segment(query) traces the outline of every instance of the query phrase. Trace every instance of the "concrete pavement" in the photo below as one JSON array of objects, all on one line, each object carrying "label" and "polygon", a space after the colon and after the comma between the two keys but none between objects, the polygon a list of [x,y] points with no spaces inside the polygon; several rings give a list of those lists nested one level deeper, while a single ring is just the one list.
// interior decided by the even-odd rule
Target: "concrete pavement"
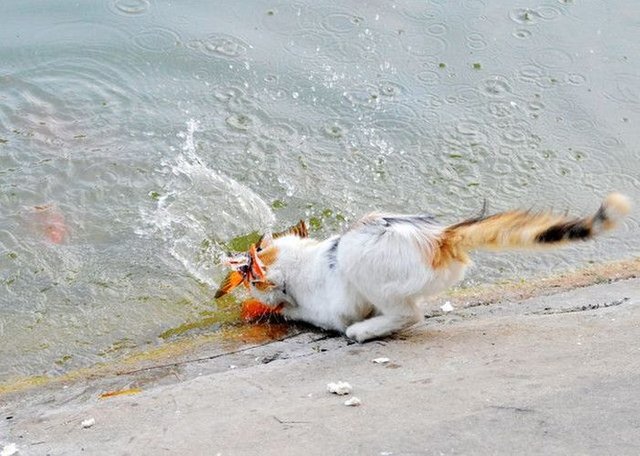
[{"label": "concrete pavement", "polygon": [[[523,300],[498,301],[488,305],[475,305],[434,316],[408,331],[391,338],[362,345],[352,344],[343,338],[308,330],[288,339],[210,359],[167,368],[172,374],[157,375],[157,381],[147,381],[139,393],[100,400],[99,392],[107,388],[127,389],[142,383],[128,376],[125,384],[106,379],[89,379],[6,396],[0,416],[0,444],[16,443],[20,455],[148,455],[171,454],[208,455],[451,455],[455,454],[640,455],[640,278],[590,286]],[[348,381],[363,404],[356,408],[343,405],[346,398],[325,392],[327,382]],[[81,428],[82,420],[95,419],[93,427]],[[389,363],[375,364],[373,358],[390,357]]]}]

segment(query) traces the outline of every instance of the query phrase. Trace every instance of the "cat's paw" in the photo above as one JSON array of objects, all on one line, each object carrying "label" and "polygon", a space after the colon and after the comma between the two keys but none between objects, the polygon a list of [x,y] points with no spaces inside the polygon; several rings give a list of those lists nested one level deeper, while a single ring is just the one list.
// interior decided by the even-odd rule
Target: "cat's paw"
[{"label": "cat's paw", "polygon": [[348,327],[345,333],[347,337],[359,343],[362,343],[369,339],[373,337],[367,330],[367,329],[358,323],[355,323]]}]

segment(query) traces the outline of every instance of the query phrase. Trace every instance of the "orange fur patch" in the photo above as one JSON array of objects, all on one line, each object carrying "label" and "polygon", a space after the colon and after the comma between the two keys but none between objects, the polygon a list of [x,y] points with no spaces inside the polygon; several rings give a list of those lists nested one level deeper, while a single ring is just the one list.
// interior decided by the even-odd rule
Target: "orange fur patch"
[{"label": "orange fur patch", "polygon": [[291,227],[286,230],[272,235],[274,239],[285,236],[289,235],[293,235],[304,238],[308,236],[308,231],[304,220],[300,220],[296,225]]},{"label": "orange fur patch", "polygon": [[510,211],[477,220],[469,220],[447,227],[442,234],[438,242],[438,247],[434,253],[431,263],[435,269],[447,267],[452,261],[459,261],[466,264],[469,260],[467,252],[474,249],[487,249],[491,250],[540,247],[558,245],[572,240],[561,236],[557,241],[545,244],[537,237],[547,230],[558,227],[560,234],[572,227],[579,226],[590,231],[592,224],[592,219],[580,219],[547,213],[533,213],[525,211]]},{"label": "orange fur patch", "polygon": [[270,266],[277,260],[278,250],[275,246],[271,246],[257,253],[258,257],[265,267],[265,268]]},{"label": "orange fur patch", "polygon": [[431,265],[434,269],[438,269],[448,267],[451,262],[456,261],[465,264],[469,262],[469,256],[460,247],[459,241],[455,239],[455,235],[449,232],[444,232],[438,242],[435,250],[432,255]]}]

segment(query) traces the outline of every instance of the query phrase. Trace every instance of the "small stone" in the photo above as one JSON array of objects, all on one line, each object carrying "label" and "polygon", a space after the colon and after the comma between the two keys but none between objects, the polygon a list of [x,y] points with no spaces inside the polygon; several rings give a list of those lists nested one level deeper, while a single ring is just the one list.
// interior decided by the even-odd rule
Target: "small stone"
[{"label": "small stone", "polygon": [[334,383],[327,383],[327,391],[334,394],[341,395],[346,395],[350,393],[352,389],[352,386],[346,382],[339,381]]},{"label": "small stone", "polygon": [[355,407],[356,406],[360,406],[362,402],[361,401],[360,399],[354,396],[344,402],[344,405],[347,406]]},{"label": "small stone", "polygon": [[454,308],[450,302],[448,301],[440,307],[441,310],[446,313],[454,310]]},{"label": "small stone", "polygon": [[96,422],[94,418],[88,418],[90,419],[83,420],[81,423],[81,427],[85,429],[89,428],[95,425]]},{"label": "small stone", "polygon": [[380,357],[372,360],[372,362],[378,364],[382,364],[390,362],[390,359],[385,357]]},{"label": "small stone", "polygon": [[17,453],[18,451],[17,445],[14,442],[3,447],[2,451],[0,451],[0,456],[11,456]]}]

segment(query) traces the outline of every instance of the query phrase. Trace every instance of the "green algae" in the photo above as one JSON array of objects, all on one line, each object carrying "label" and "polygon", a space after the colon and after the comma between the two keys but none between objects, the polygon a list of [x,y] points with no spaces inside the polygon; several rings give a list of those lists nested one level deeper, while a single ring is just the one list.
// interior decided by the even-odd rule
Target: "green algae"
[{"label": "green algae", "polygon": [[[342,213],[330,208],[324,208],[311,211],[311,215],[308,219],[308,225],[311,231],[319,231],[325,228],[328,228],[333,230],[338,229],[347,221],[346,217]],[[315,205],[311,204],[306,205],[309,209],[313,209]]]},{"label": "green algae", "polygon": [[71,355],[65,355],[60,358],[54,361],[54,365],[55,364],[59,366],[62,366],[71,360],[74,357]]},{"label": "green algae", "polygon": [[168,329],[160,334],[159,337],[164,340],[183,335],[186,333],[196,330],[216,330],[220,325],[219,320],[215,317],[206,317],[196,321],[187,322],[173,328]]},{"label": "green algae", "polygon": [[126,337],[116,341],[104,350],[98,353],[98,356],[105,356],[121,352],[125,350],[135,349],[138,345],[130,338]]},{"label": "green algae", "polygon": [[261,238],[261,234],[256,231],[253,231],[248,234],[236,237],[230,240],[222,245],[229,250],[237,252],[244,252],[248,250],[251,245],[256,243]]},{"label": "green algae", "polygon": [[309,217],[309,225],[312,231],[319,231],[323,226],[322,220],[318,217]]},{"label": "green algae", "polygon": [[241,305],[239,301],[235,296],[228,294],[216,301],[216,309],[201,311],[198,318],[168,329],[162,332],[158,337],[164,340],[171,339],[180,336],[209,331],[217,331],[223,328],[238,325],[241,321]]}]

